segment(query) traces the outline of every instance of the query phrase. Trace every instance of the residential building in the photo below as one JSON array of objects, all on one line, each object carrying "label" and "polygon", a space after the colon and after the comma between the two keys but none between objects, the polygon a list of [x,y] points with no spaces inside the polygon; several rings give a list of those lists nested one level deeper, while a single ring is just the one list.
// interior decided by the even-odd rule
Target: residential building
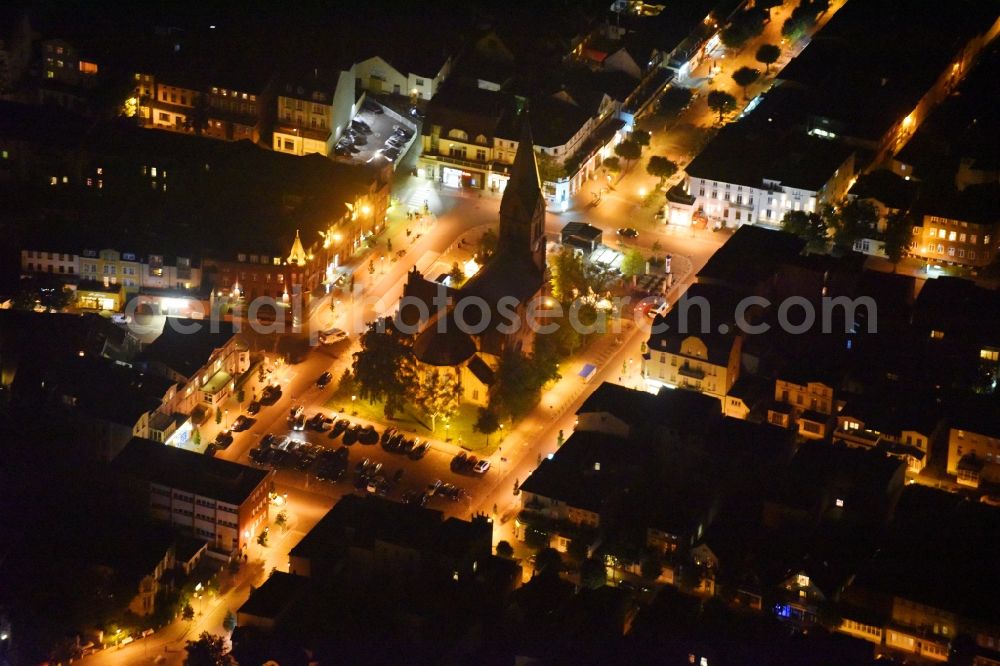
[{"label": "residential building", "polygon": [[[354,64],[354,75],[359,86],[369,92],[377,94],[389,94],[409,96],[413,100],[431,100],[452,71],[453,59],[449,54],[435,51],[433,47],[415,52],[411,51],[389,55],[377,53]],[[378,50],[391,49],[391,44],[386,44]]]},{"label": "residential building", "polygon": [[956,477],[959,484],[976,488],[982,483],[1000,483],[1000,404],[993,395],[967,399],[952,413],[949,421],[948,442],[947,472]]},{"label": "residential building", "polygon": [[332,155],[334,146],[363,102],[364,95],[355,93],[355,79],[352,67],[346,70],[321,71],[317,69],[306,75],[281,80],[276,89],[276,116],[271,145],[275,151],[300,156],[316,153],[326,156]]},{"label": "residential building", "polygon": [[250,542],[269,521],[269,494],[273,485],[273,471],[257,469],[140,438],[134,438],[112,462],[112,468],[126,479],[130,485],[148,495],[150,513],[155,518],[169,523],[196,537],[209,542],[215,551],[227,556],[245,553]]},{"label": "residential building", "polygon": [[355,579],[384,578],[398,575],[427,576],[433,579],[455,580],[474,575],[480,565],[491,557],[493,521],[485,516],[475,516],[469,521],[453,517],[445,519],[441,511],[396,502],[373,496],[344,495],[289,552],[289,572],[319,581],[329,580],[340,572]]},{"label": "residential building", "polygon": [[962,193],[955,192],[937,195],[929,195],[916,205],[917,210],[922,212],[922,224],[913,227],[913,238],[909,248],[910,254],[929,263],[963,266],[980,270],[996,261],[1000,244],[1000,185],[994,184],[968,186]]},{"label": "residential building", "polygon": [[166,81],[161,81],[157,75],[143,72],[136,74],[139,117],[148,121],[152,127],[192,133],[203,131],[201,125],[206,122],[205,113],[207,105],[206,95],[199,78],[189,72],[184,74],[178,73],[168,77]]},{"label": "residential building", "polygon": [[658,328],[655,320],[643,357],[642,370],[646,385],[651,389],[658,390],[663,387],[695,390],[723,401],[740,374],[743,337],[732,321],[736,311],[737,294],[724,287],[707,284],[694,284],[686,291],[662,320]]},{"label": "residential building", "polygon": [[907,473],[919,474],[927,464],[932,446],[941,439],[944,429],[939,407],[933,399],[914,391],[887,388],[881,397],[873,395],[849,397],[836,416],[837,426],[832,435],[835,441],[841,441],[850,446],[877,447],[907,462]]},{"label": "residential building", "polygon": [[[207,415],[214,412],[232,395],[240,378],[251,367],[249,348],[242,337],[234,332],[233,324],[229,322],[172,319],[165,322],[162,332],[152,343],[146,345],[134,361],[135,365],[150,373],[163,377],[177,384],[179,388],[161,410],[167,414],[178,412],[189,416],[197,410]],[[190,435],[191,423],[189,422],[176,434],[184,440]]]},{"label": "residential building", "polygon": [[854,150],[836,143],[798,134],[793,131],[753,126],[757,119],[747,118],[720,131],[686,168],[685,190],[694,200],[693,204],[668,201],[667,223],[676,225],[707,224],[713,227],[737,227],[747,224],[762,224],[777,227],[786,213],[793,211],[815,212],[821,204],[839,201],[848,191],[855,175]]},{"label": "residential building", "polygon": [[774,398],[775,404],[768,409],[768,422],[781,427],[797,429],[799,436],[810,439],[825,439],[834,427],[833,418],[839,409],[835,395],[835,387],[830,380],[810,379],[811,375],[808,370],[802,369],[798,371],[786,371],[775,381]]},{"label": "residential building", "polygon": [[253,627],[266,631],[271,631],[283,620],[287,617],[297,601],[306,595],[311,583],[309,578],[275,570],[271,573],[263,585],[251,589],[249,598],[236,610],[237,625],[242,628]]},{"label": "residential building", "polygon": [[91,111],[91,100],[89,95],[100,81],[100,63],[103,46],[90,40],[79,36],[72,39],[55,38],[45,39],[41,41],[42,59],[42,77],[38,87],[38,103],[43,104],[53,104],[64,108],[82,112]]}]

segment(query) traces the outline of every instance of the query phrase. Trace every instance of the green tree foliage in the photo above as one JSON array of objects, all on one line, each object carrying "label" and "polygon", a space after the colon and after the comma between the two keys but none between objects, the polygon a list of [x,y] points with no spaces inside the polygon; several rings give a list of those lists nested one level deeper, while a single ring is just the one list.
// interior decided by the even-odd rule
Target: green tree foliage
[{"label": "green tree foliage", "polygon": [[662,187],[665,180],[678,172],[678,165],[664,156],[653,155],[649,159],[646,169],[649,174],[660,179],[658,187]]},{"label": "green tree foliage", "polygon": [[263,547],[267,547],[269,538],[269,532],[266,527],[257,537],[257,544]]},{"label": "green tree foliage", "polygon": [[195,446],[201,446],[202,437],[199,428],[194,428],[192,435],[192,441]]},{"label": "green tree foliage", "polygon": [[638,130],[633,131],[630,138],[641,147],[645,147],[649,146],[651,139],[651,135],[648,131],[636,129]]},{"label": "green tree foliage", "polygon": [[215,423],[217,424],[221,424],[223,415],[222,412],[221,407],[217,406],[215,412]]},{"label": "green tree foliage", "polygon": [[184,662],[185,666],[237,666],[235,659],[230,655],[225,653],[224,641],[222,637],[211,634],[204,631],[197,640],[187,642],[187,652]]},{"label": "green tree foliage", "polygon": [[755,8],[739,13],[721,33],[720,38],[723,44],[729,49],[739,49],[748,41],[762,33],[765,23],[769,17],[763,9]]},{"label": "green tree foliage", "polygon": [[802,38],[816,23],[818,16],[829,8],[829,2],[825,0],[801,0],[799,5],[793,10],[791,15],[784,23],[782,27],[782,36],[792,41]]},{"label": "green tree foliage", "polygon": [[628,250],[624,253],[621,265],[621,271],[624,276],[631,277],[644,274],[646,261],[642,254],[638,249],[633,248]]},{"label": "green tree foliage", "polygon": [[466,277],[462,267],[456,262],[453,263],[449,272],[449,287],[458,288],[464,284]]},{"label": "green tree foliage", "polygon": [[691,89],[679,86],[671,85],[661,96],[658,101],[657,110],[660,115],[669,117],[677,114],[685,108],[692,100],[693,94]]},{"label": "green tree foliage", "polygon": [[713,90],[708,93],[707,100],[708,106],[719,114],[719,122],[721,122],[724,114],[730,112],[736,108],[736,100],[734,96],[724,91],[718,90]]},{"label": "green tree foliage", "polygon": [[390,319],[382,322],[372,322],[359,339],[361,349],[353,355],[353,376],[357,385],[357,393],[364,399],[374,402],[380,400],[385,401],[386,414],[390,417],[402,409],[416,383],[411,339],[395,329]]},{"label": "green tree foliage", "polygon": [[771,44],[763,44],[758,49],[755,55],[755,59],[766,66],[766,73],[770,73],[770,66],[776,62],[780,58],[781,50],[779,46]]},{"label": "green tree foliage", "polygon": [[435,431],[437,419],[450,419],[458,409],[461,402],[462,388],[458,378],[449,370],[432,370],[424,374],[420,379],[416,387],[414,398],[414,404],[431,418],[431,430]]},{"label": "green tree foliage", "polygon": [[550,261],[550,284],[552,296],[561,303],[565,303],[586,292],[587,286],[586,272],[582,256],[571,247],[565,245]]},{"label": "green tree foliage", "polygon": [[543,182],[555,182],[567,175],[565,167],[553,156],[543,152],[535,151],[535,156],[540,180]]},{"label": "green tree foliage", "polygon": [[276,525],[280,527],[284,527],[287,523],[287,512],[283,510],[277,514],[275,521]]},{"label": "green tree foliage", "polygon": [[24,310],[42,309],[60,311],[72,304],[75,297],[74,292],[65,286],[51,287],[43,286],[38,280],[31,280],[24,284],[24,282],[12,301],[12,308]]},{"label": "green tree foliage", "polygon": [[234,615],[230,609],[226,614],[226,615],[223,621],[223,628],[227,631],[232,632],[236,628],[237,624],[237,618],[235,614]]},{"label": "green tree foliage", "polygon": [[511,544],[507,540],[502,540],[497,543],[496,550],[496,556],[511,559],[514,555],[514,550]]},{"label": "green tree foliage", "polygon": [[825,248],[827,240],[827,225],[820,213],[801,211],[789,211],[784,216],[781,223],[782,229],[799,237],[806,241],[808,250],[815,252],[821,251]]},{"label": "green tree foliage", "polygon": [[496,230],[491,228],[485,231],[480,238],[478,245],[478,257],[481,263],[485,263],[495,254],[499,240]]},{"label": "green tree foliage", "polygon": [[600,558],[589,558],[584,560],[580,568],[580,578],[582,586],[591,589],[597,589],[607,584],[607,573],[605,564]]},{"label": "green tree foliage", "polygon": [[878,211],[870,202],[854,199],[843,203],[835,210],[827,210],[827,225],[834,229],[834,243],[843,248],[851,248],[856,240],[866,237],[871,237],[876,234],[878,219]]},{"label": "green tree foliage", "polygon": [[582,343],[582,337],[572,325],[565,311],[562,317],[545,318],[545,323],[552,323],[555,327],[554,331],[539,334],[536,339],[535,354],[562,359],[571,355],[578,350]]},{"label": "green tree foliage", "polygon": [[490,435],[498,431],[500,427],[500,420],[496,413],[490,409],[481,407],[478,411],[476,421],[473,425],[474,430],[485,435],[488,443]]},{"label": "green tree foliage", "polygon": [[560,552],[550,547],[544,547],[536,554],[535,561],[535,570],[538,575],[557,575],[564,569],[564,565]]},{"label": "green tree foliage", "polygon": [[182,619],[188,621],[192,621],[195,615],[195,611],[190,603],[186,603],[182,609],[181,613]]},{"label": "green tree foliage", "polygon": [[631,162],[639,158],[642,150],[641,145],[631,138],[621,141],[614,149],[615,155],[626,161],[625,170],[627,171]]},{"label": "green tree foliage", "polygon": [[747,97],[747,88],[759,79],[760,73],[758,70],[745,66],[738,69],[732,74],[732,78],[737,85],[742,87],[745,100]]},{"label": "green tree foliage", "polygon": [[884,248],[888,259],[893,265],[894,273],[908,246],[912,235],[913,221],[904,213],[898,212],[890,215],[887,221],[885,230],[883,234]]},{"label": "green tree foliage", "polygon": [[491,395],[490,408],[498,414],[503,414],[515,419],[522,417],[530,411],[539,401],[542,388],[547,382],[559,378],[555,360],[547,355],[526,356],[510,349],[501,356],[497,374],[496,388]]},{"label": "green tree foliage", "polygon": [[603,165],[607,170],[613,173],[621,172],[621,165],[620,158],[616,156],[609,156],[604,160]]}]

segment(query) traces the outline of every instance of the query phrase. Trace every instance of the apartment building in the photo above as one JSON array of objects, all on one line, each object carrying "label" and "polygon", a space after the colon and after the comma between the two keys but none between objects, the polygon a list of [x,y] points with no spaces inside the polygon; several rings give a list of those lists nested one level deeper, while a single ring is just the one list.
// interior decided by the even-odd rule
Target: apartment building
[{"label": "apartment building", "polygon": [[996,260],[1000,246],[1000,210],[997,210],[997,185],[977,185],[950,196],[935,196],[917,206],[923,209],[922,224],[912,228],[913,236],[909,250],[912,255],[929,263],[962,266],[973,268],[984,268]]},{"label": "apartment building", "polygon": [[144,288],[189,290],[199,288],[202,280],[200,261],[190,257],[140,253],[109,248],[99,249],[85,249],[74,252],[52,252],[35,249],[21,249],[21,273],[26,276],[41,273],[64,277],[71,287],[78,280],[87,280],[123,286],[127,292],[134,293]]},{"label": "apartment building", "polygon": [[[330,154],[344,127],[353,113],[338,125],[335,119],[336,96],[342,73],[333,74],[316,70],[309,75],[287,80],[277,88],[276,101],[276,117],[271,145],[275,151],[299,156],[316,153],[326,156]],[[354,78],[350,77],[350,87],[354,88]]]},{"label": "apartment building", "polygon": [[735,294],[725,287],[706,284],[694,284],[685,292],[658,326],[655,321],[643,355],[642,373],[649,390],[658,390],[663,387],[694,390],[724,401],[727,394],[740,375],[743,338],[731,321],[735,310]]},{"label": "apartment building", "polygon": [[795,428],[800,436],[811,439],[824,439],[832,428],[832,417],[836,411],[835,391],[830,380],[814,377],[807,372],[793,372],[787,371],[775,381],[774,404],[768,408],[768,423],[786,428]]},{"label": "apartment building", "polygon": [[791,211],[815,212],[821,204],[839,201],[847,192],[855,175],[853,149],[834,142],[797,134],[750,127],[748,119],[722,130],[686,168],[686,190],[691,200],[668,201],[667,223],[686,227],[695,224],[732,228],[747,224],[779,225],[785,214]]},{"label": "apartment building", "polygon": [[354,73],[358,86],[372,93],[391,93],[395,95],[408,95],[413,100],[430,100],[451,72],[453,61],[451,56],[442,52],[428,51],[423,53],[408,52],[391,55],[375,55],[354,64]]},{"label": "apartment building", "polygon": [[247,547],[269,520],[269,494],[273,486],[273,471],[257,469],[140,438],[133,438],[112,462],[112,467],[133,487],[147,493],[151,515],[211,544],[212,548],[221,554],[236,555],[246,552]]},{"label": "apartment building", "polygon": [[990,396],[967,400],[950,420],[948,434],[948,447],[947,472],[956,477],[959,484],[976,488],[982,482],[995,483],[1000,482],[1000,402]]}]

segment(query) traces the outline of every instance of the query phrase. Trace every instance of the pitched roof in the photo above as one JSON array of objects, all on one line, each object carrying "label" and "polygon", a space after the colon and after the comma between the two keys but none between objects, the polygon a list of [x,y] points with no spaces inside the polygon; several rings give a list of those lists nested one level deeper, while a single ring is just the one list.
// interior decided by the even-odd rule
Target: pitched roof
[{"label": "pitched roof", "polygon": [[449,311],[434,316],[416,338],[413,344],[413,353],[420,362],[434,366],[457,366],[470,359],[476,352],[476,345],[471,336],[460,328],[453,311]]},{"label": "pitched roof", "polygon": [[468,362],[468,368],[476,378],[486,386],[490,386],[496,381],[496,377],[495,373],[478,354]]},{"label": "pitched roof", "polygon": [[743,290],[750,289],[771,277],[779,265],[799,254],[805,246],[804,242],[796,236],[786,232],[772,230],[753,225],[742,225],[709,259],[696,276],[699,283],[712,282],[730,285]]},{"label": "pitched roof", "polygon": [[[534,142],[530,124],[525,113],[522,123],[519,143],[509,180],[505,188],[500,207],[500,220],[525,221],[532,220],[540,206],[544,212],[544,200],[541,190],[533,146]],[[501,247],[498,251],[502,253],[505,248]]]},{"label": "pitched roof", "polygon": [[206,322],[193,320],[178,320],[175,325],[168,321],[159,337],[143,349],[135,360],[140,363],[160,363],[188,379],[207,362],[215,350],[224,347],[234,335],[234,329],[231,322],[221,322],[213,321],[210,326]]},{"label": "pitched roof", "polygon": [[576,415],[600,412],[609,413],[630,425],[637,425],[652,418],[656,411],[656,407],[659,403],[657,396],[645,391],[640,391],[609,382],[603,382],[598,388],[591,393],[577,411]]}]

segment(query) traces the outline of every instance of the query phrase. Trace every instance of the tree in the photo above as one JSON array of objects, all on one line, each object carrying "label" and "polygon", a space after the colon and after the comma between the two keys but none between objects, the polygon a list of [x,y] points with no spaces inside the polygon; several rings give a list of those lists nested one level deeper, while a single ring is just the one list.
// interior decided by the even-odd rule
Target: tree
[{"label": "tree", "polygon": [[719,122],[721,123],[724,114],[729,112],[736,108],[736,100],[734,96],[721,90],[713,90],[708,93],[707,100],[708,106],[719,114]]},{"label": "tree", "polygon": [[763,30],[765,21],[770,17],[763,9],[754,8],[740,13],[733,20],[728,27],[721,32],[720,37],[723,44],[729,49],[739,49],[750,39],[761,34]]},{"label": "tree", "polygon": [[33,279],[22,285],[13,300],[12,305],[13,309],[28,310],[41,309],[55,311],[60,311],[71,305],[75,297],[75,293],[66,286],[52,287],[43,285],[40,281]]},{"label": "tree", "polygon": [[867,201],[855,199],[843,203],[834,211],[828,211],[827,225],[834,228],[834,243],[843,248],[851,248],[858,239],[874,235],[877,229],[878,219],[878,211],[873,204]]},{"label": "tree", "polygon": [[181,613],[183,619],[187,621],[192,621],[195,615],[195,611],[190,603],[185,603]]},{"label": "tree", "polygon": [[490,409],[481,407],[478,411],[477,419],[473,426],[475,431],[486,435],[486,441],[488,445],[490,435],[498,431],[500,427],[500,421],[496,413]]},{"label": "tree", "polygon": [[236,399],[238,403],[242,404],[245,400],[246,396],[245,389],[242,385],[237,391],[236,395]]},{"label": "tree", "polygon": [[225,653],[224,639],[204,631],[196,641],[187,641],[187,654],[184,661],[185,666],[237,666],[235,659],[229,654]]},{"label": "tree", "polygon": [[637,159],[641,156],[641,145],[633,139],[625,139],[618,144],[614,149],[615,154],[620,158],[626,160],[625,170],[627,171],[631,162]]},{"label": "tree", "polygon": [[781,223],[782,229],[799,237],[806,241],[808,250],[816,252],[825,249],[827,238],[827,225],[820,213],[801,211],[789,211],[784,216]]},{"label": "tree", "polygon": [[560,553],[552,547],[544,547],[536,554],[535,561],[535,570],[538,575],[558,575],[563,569],[563,561]]},{"label": "tree", "polygon": [[645,580],[654,581],[662,574],[663,566],[663,562],[661,558],[658,554],[650,554],[641,561],[640,568],[641,575]]},{"label": "tree", "polygon": [[351,371],[349,368],[346,367],[338,383],[338,394],[343,396],[356,394],[357,389],[357,384]]},{"label": "tree", "polygon": [[368,328],[360,337],[360,351],[354,353],[353,374],[359,395],[370,402],[384,400],[387,415],[391,418],[394,413],[402,408],[415,384],[415,371],[410,338],[395,329],[391,320],[371,322]]},{"label": "tree", "polygon": [[588,540],[579,536],[570,540],[567,549],[568,554],[575,559],[580,560],[585,560],[588,556],[588,551],[590,544]]},{"label": "tree", "polygon": [[632,248],[625,252],[621,264],[621,271],[624,276],[629,277],[634,277],[645,273],[645,259],[642,254],[638,249]]},{"label": "tree", "polygon": [[454,261],[449,272],[449,287],[458,288],[464,284],[466,277],[462,268],[457,262]]},{"label": "tree", "polygon": [[547,355],[526,356],[513,349],[502,354],[496,374],[496,387],[490,397],[490,409],[499,414],[504,414],[516,419],[528,413],[539,401],[542,388],[547,382],[559,378],[555,360]]},{"label": "tree", "polygon": [[237,617],[233,614],[231,610],[228,610],[224,618],[223,623],[223,627],[226,631],[231,632],[236,628],[237,624]]},{"label": "tree", "polygon": [[745,66],[738,69],[732,74],[732,78],[737,85],[742,87],[745,100],[747,97],[747,88],[759,79],[760,75],[758,70]]},{"label": "tree", "polygon": [[508,559],[514,557],[514,550],[511,544],[507,540],[502,540],[497,543],[496,550],[496,556]]},{"label": "tree", "polygon": [[751,36],[744,26],[735,20],[720,33],[720,40],[728,49],[739,49],[749,40]]},{"label": "tree", "polygon": [[535,157],[540,180],[543,182],[555,182],[567,175],[565,167],[555,157],[544,152],[535,151]]},{"label": "tree", "polygon": [[484,232],[479,241],[478,248],[479,250],[478,255],[481,263],[484,263],[492,257],[496,250],[498,245],[499,239],[496,231],[491,228]]},{"label": "tree", "polygon": [[196,93],[192,101],[193,105],[186,115],[184,126],[188,131],[193,131],[196,136],[201,136],[204,131],[208,126],[209,122],[209,111],[207,95]]},{"label": "tree", "polygon": [[277,526],[282,527],[286,526],[287,522],[287,513],[284,509],[277,514],[275,522]]},{"label": "tree", "polygon": [[913,226],[912,222],[906,214],[901,212],[895,212],[888,217],[885,230],[883,234],[884,249],[888,259],[893,265],[893,272],[895,272],[909,244],[912,234],[911,230]]},{"label": "tree", "polygon": [[771,44],[763,44],[758,49],[754,58],[759,62],[766,65],[766,73],[769,74],[771,65],[775,63],[780,58],[781,50],[779,46]]},{"label": "tree", "polygon": [[678,170],[677,164],[663,156],[654,155],[650,157],[646,167],[647,173],[660,179],[658,187],[662,187],[665,180],[675,174]]},{"label": "tree", "polygon": [[603,165],[609,172],[616,173],[621,171],[621,166],[620,159],[616,156],[609,156],[603,161]]},{"label": "tree", "polygon": [[268,543],[269,532],[268,528],[265,527],[258,536],[257,541],[258,545],[263,547],[267,547]]},{"label": "tree", "polygon": [[634,130],[632,133],[630,138],[641,147],[645,147],[649,146],[651,140],[651,136],[649,132],[644,130]]},{"label": "tree", "polygon": [[449,419],[457,411],[461,402],[462,388],[458,379],[450,370],[433,370],[426,373],[420,380],[416,388],[414,399],[414,403],[431,418],[431,431],[436,430],[436,422],[438,418]]},{"label": "tree", "polygon": [[561,303],[565,303],[585,292],[587,286],[585,269],[582,256],[571,247],[565,246],[552,259],[550,265],[550,283],[552,296]]},{"label": "tree", "polygon": [[581,586],[591,589],[597,589],[607,584],[607,573],[605,563],[599,558],[588,558],[581,563],[580,572]]},{"label": "tree", "polygon": [[222,412],[221,407],[217,406],[215,412],[215,423],[217,424],[221,424],[223,415]]},{"label": "tree", "polygon": [[672,116],[680,112],[691,102],[693,95],[691,89],[679,86],[672,85],[660,97],[658,103],[658,113],[665,116]]}]

